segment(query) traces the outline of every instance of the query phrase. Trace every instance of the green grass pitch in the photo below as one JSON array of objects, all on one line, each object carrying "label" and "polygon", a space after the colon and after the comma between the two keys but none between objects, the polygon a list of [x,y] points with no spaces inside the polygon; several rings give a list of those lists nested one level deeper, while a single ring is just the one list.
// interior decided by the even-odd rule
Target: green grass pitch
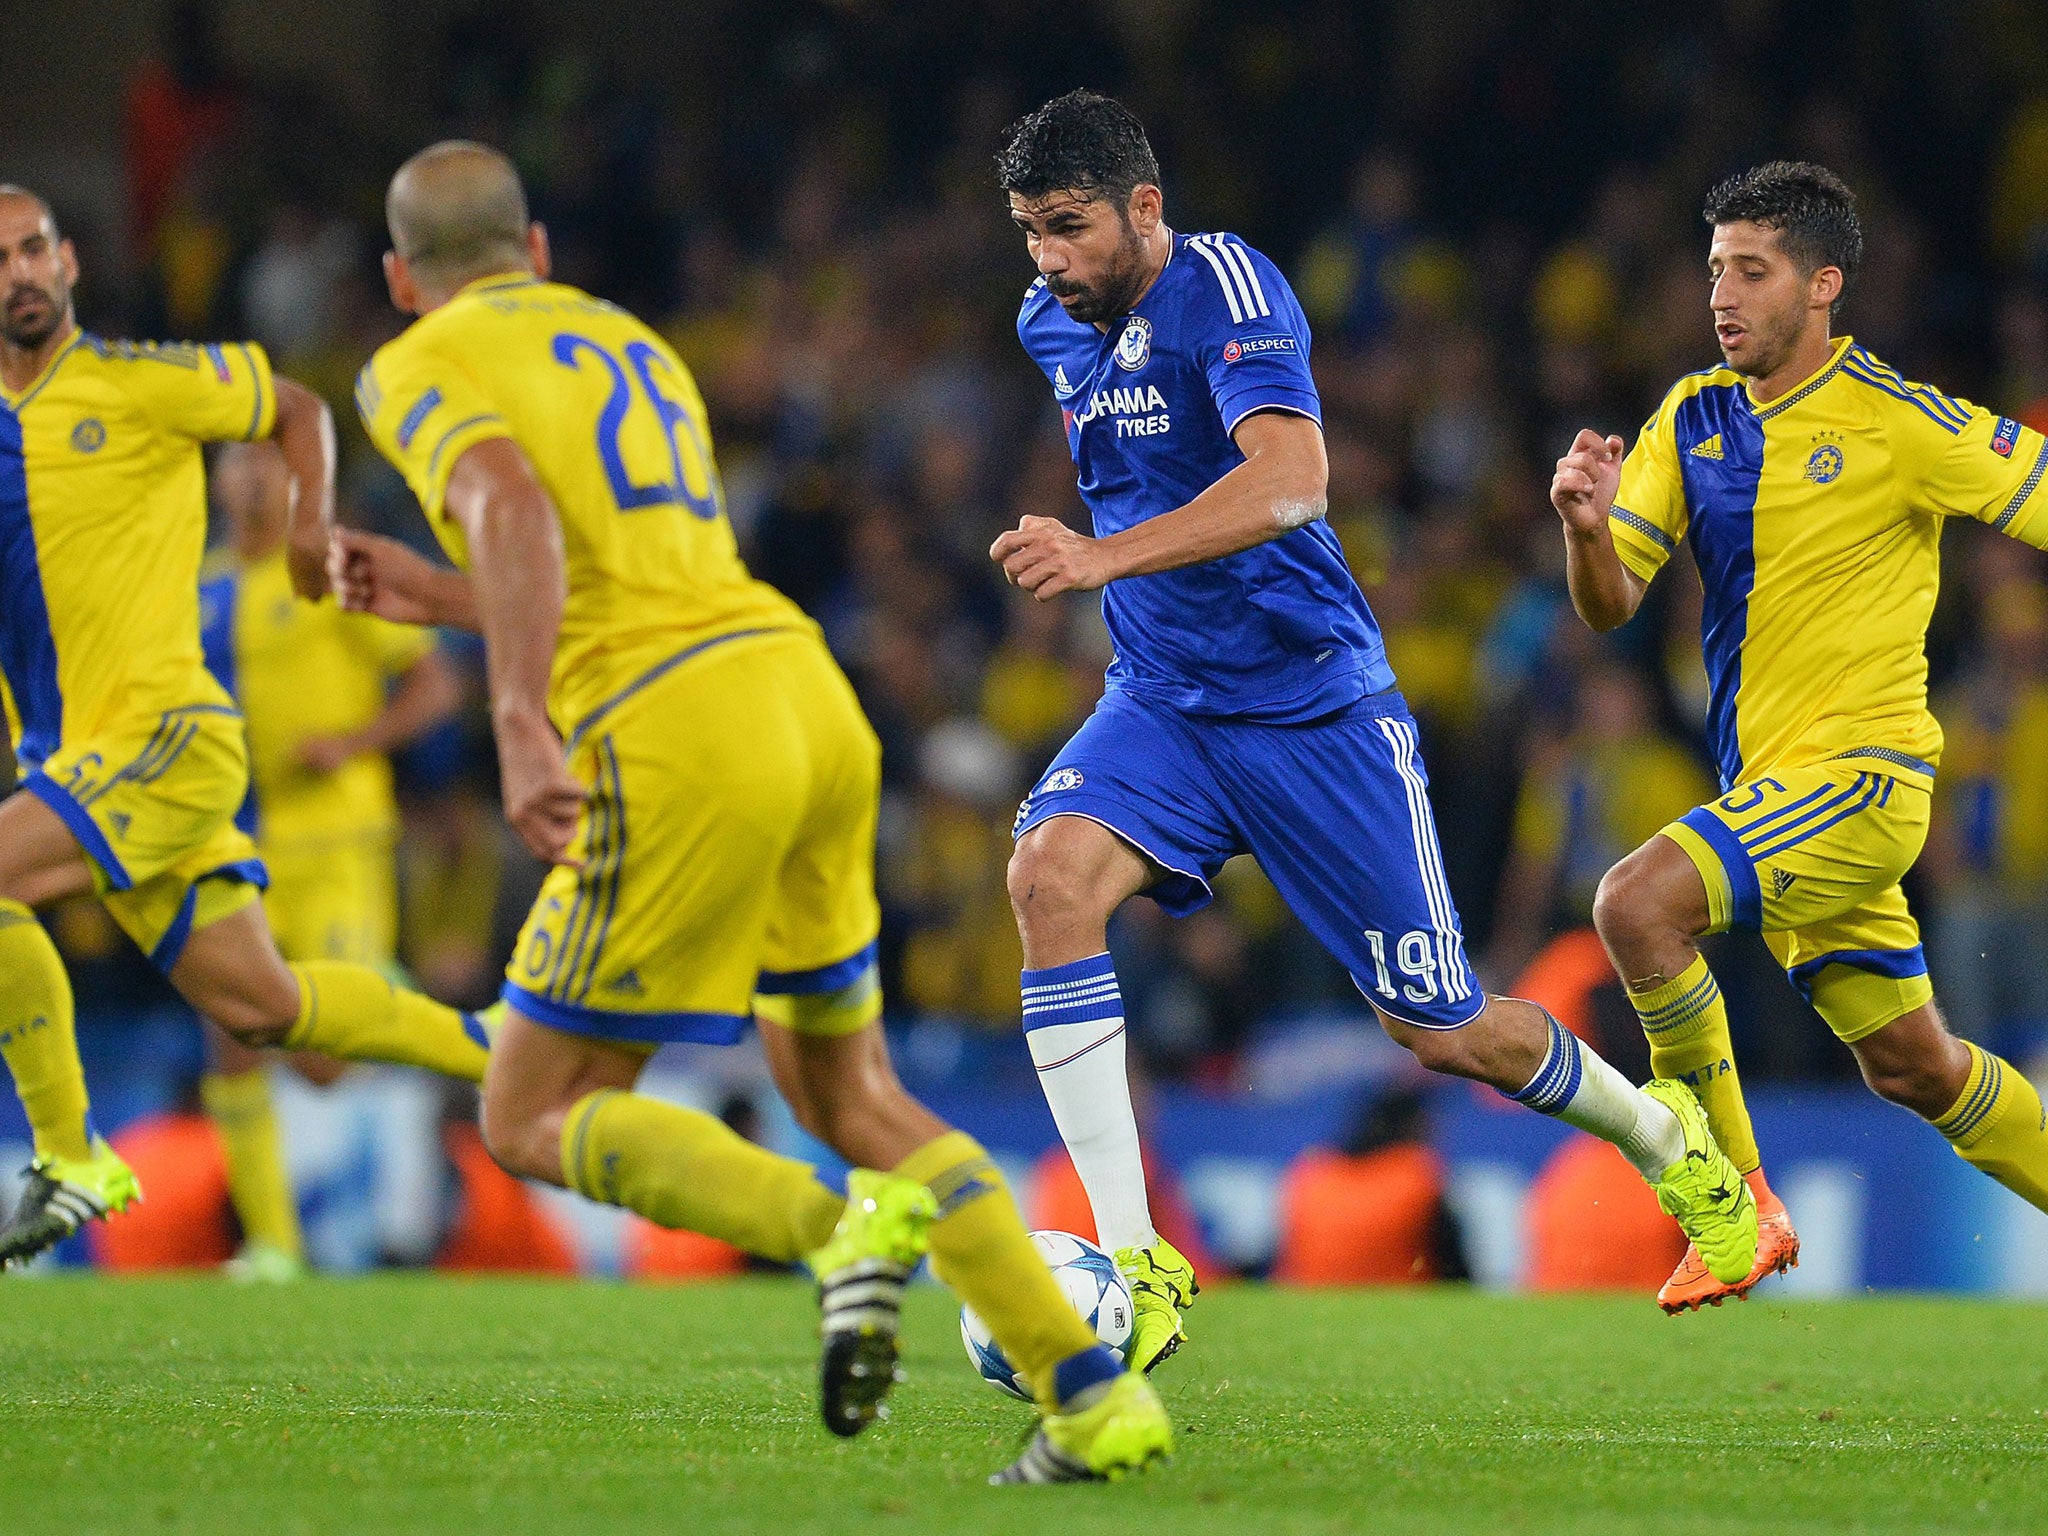
[{"label": "green grass pitch", "polygon": [[981,1480],[1016,1449],[1028,1415],[971,1377],[947,1298],[931,1289],[912,1298],[905,1384],[893,1420],[852,1443],[836,1442],[815,1422],[810,1294],[793,1280],[668,1288],[400,1277],[248,1290],[205,1278],[145,1281],[68,1278],[0,1283],[0,1531],[31,1533],[543,1533],[904,1532],[1148,1536],[1332,1532],[1483,1533],[2048,1531],[2048,1308],[1914,1299],[1799,1304],[1765,1301],[1667,1320],[1645,1299],[1532,1299],[1445,1292],[1299,1294],[1246,1286],[1216,1289],[1193,1314],[1194,1345],[1161,1372],[1182,1442],[1171,1467],[1112,1488],[986,1489]]}]

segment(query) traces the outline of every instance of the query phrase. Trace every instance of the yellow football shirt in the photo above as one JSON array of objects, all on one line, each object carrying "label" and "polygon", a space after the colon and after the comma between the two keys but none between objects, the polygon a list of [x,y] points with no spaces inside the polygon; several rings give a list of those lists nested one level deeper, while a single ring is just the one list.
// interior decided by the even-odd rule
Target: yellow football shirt
[{"label": "yellow football shirt", "polygon": [[1816,375],[1765,406],[1755,404],[1741,375],[1718,367],[1682,379],[1668,394],[1625,459],[1610,524],[1618,554],[1634,574],[1649,581],[1684,538],[1691,544],[1706,590],[1701,638],[1712,690],[1707,731],[1723,786],[1838,757],[1859,757],[1921,782],[1932,778],[1942,752],[1942,733],[1927,705],[1924,638],[1937,593],[1942,519],[1968,516],[2039,547],[2048,547],[2048,494],[2037,494],[2048,466],[2048,441],[2031,429],[1903,378],[1844,336]]},{"label": "yellow football shirt", "polygon": [[360,755],[331,773],[317,773],[303,765],[299,751],[308,740],[349,735],[370,725],[384,710],[389,684],[435,648],[433,632],[342,611],[333,602],[311,603],[295,597],[282,551],[211,578],[200,587],[202,630],[207,665],[244,711],[258,827],[265,849],[287,842],[388,833],[397,823],[390,761],[380,753]]},{"label": "yellow football shirt", "polygon": [[194,346],[110,341],[82,332],[18,395],[0,391],[0,664],[18,722],[17,754],[25,768],[35,768],[61,744],[85,740],[118,723],[183,707],[229,703],[201,659],[197,591],[207,522],[201,442],[266,437],[274,424],[275,392],[268,360],[254,344]]},{"label": "yellow football shirt", "polygon": [[662,338],[628,312],[572,287],[515,274],[479,280],[380,349],[359,380],[357,401],[374,442],[403,472],[452,560],[467,565],[466,541],[444,506],[449,477],[459,456],[481,441],[509,437],[525,452],[557,509],[562,529],[568,593],[550,684],[550,709],[558,729],[569,737],[652,670],[699,646],[753,631],[812,628],[799,608],[746,571],[725,513],[703,403],[691,375]]}]

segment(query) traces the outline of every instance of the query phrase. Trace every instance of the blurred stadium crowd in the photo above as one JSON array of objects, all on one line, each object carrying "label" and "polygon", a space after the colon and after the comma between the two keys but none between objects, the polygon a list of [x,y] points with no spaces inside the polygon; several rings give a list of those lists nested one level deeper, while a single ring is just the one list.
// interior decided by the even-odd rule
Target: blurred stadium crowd
[{"label": "blurred stadium crowd", "polygon": [[[1121,94],[1148,123],[1165,169],[1170,223],[1238,231],[1289,273],[1315,326],[1337,525],[1425,734],[1452,883],[1489,985],[1507,988],[1555,935],[1584,922],[1601,871],[1712,787],[1702,750],[1696,583],[1679,571],[1626,630],[1601,641],[1570,614],[1547,477],[1578,426],[1632,434],[1670,379],[1712,362],[1699,200],[1720,174],[1780,153],[1829,163],[1862,197],[1871,255],[1843,323],[1900,370],[2048,428],[2048,103],[2022,67],[2048,50],[2048,12],[2010,4],[1983,26],[1922,6],[1707,5],[1642,28],[1515,2],[1070,7],[1057,18],[1024,3],[677,7],[661,32],[564,42],[534,7],[493,6],[436,26],[395,77],[426,92],[373,105],[238,65],[205,6],[177,5],[125,87],[120,198],[58,208],[81,245],[85,322],[114,334],[253,338],[335,404],[347,519],[427,543],[406,489],[363,440],[350,401],[354,370],[398,326],[379,279],[382,182],[402,154],[441,133],[485,138],[515,152],[554,240],[558,275],[628,305],[671,335],[709,400],[728,505],[752,564],[821,621],[886,743],[882,860],[887,980],[895,1012],[1015,1029],[1019,956],[1002,880],[1016,802],[1098,695],[1106,643],[1090,600],[1023,601],[985,559],[990,539],[1026,512],[1082,519],[1053,401],[1016,346],[1010,320],[1031,273],[988,170],[1003,125],[1045,96],[1083,82]],[[1916,878],[1938,984],[1961,1031],[1989,1038],[2048,1018],[2048,576],[2035,553],[1972,526],[1956,529],[1929,658],[1948,742],[1935,838]],[[1233,867],[1213,908],[1179,925],[1134,902],[1115,937],[1135,1045],[1155,1075],[1226,1086],[1263,1021],[1359,1004],[1350,986],[1250,867]],[[500,826],[486,723],[478,710],[404,760],[403,960],[432,991],[464,1004],[486,1000],[537,875]],[[1716,954],[1749,1076],[1841,1074],[1850,1064],[1755,946]],[[84,907],[61,930],[106,988],[152,983]],[[1824,26],[1826,57],[1793,40]]]}]

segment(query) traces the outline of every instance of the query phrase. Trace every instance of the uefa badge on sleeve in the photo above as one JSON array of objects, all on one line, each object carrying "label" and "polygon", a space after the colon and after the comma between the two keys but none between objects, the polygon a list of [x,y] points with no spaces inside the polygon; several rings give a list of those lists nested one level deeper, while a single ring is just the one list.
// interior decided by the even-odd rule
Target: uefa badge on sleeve
[{"label": "uefa badge on sleeve", "polygon": [[1150,322],[1142,317],[1133,315],[1128,318],[1116,344],[1115,355],[1119,367],[1129,372],[1135,372],[1144,367],[1149,358],[1152,328]]}]

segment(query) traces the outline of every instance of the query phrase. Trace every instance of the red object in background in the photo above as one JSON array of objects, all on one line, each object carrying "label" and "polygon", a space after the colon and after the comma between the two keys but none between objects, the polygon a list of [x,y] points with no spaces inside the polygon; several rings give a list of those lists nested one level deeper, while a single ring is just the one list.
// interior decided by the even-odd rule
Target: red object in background
[{"label": "red object in background", "polygon": [[87,1225],[88,1247],[95,1264],[114,1271],[217,1267],[233,1255],[235,1243],[224,1153],[217,1133],[208,1118],[193,1114],[169,1114],[136,1120],[111,1138],[112,1147],[132,1166],[145,1198],[122,1213]]},{"label": "red object in background", "polygon": [[1530,1249],[1525,1288],[1537,1291],[1621,1290],[1655,1294],[1682,1257],[1687,1243],[1676,1223],[1659,1208],[1652,1190],[1613,1146],[1579,1132],[1553,1154],[1531,1186],[1524,1210]]},{"label": "red object in background", "polygon": [[631,1278],[655,1280],[678,1280],[720,1278],[744,1273],[749,1265],[745,1253],[729,1244],[691,1231],[665,1229],[636,1216],[630,1223],[624,1241],[623,1270]]},{"label": "red object in background", "polygon": [[1359,1157],[1314,1147],[1298,1156],[1284,1173],[1280,1191],[1280,1244],[1272,1278],[1297,1285],[1386,1285],[1420,1283],[1438,1278],[1433,1245],[1444,1188],[1442,1159],[1428,1147],[1413,1143],[1388,1146]]},{"label": "red object in background", "polygon": [[457,1173],[461,1189],[458,1215],[436,1259],[436,1268],[455,1271],[572,1274],[577,1270],[575,1255],[567,1238],[525,1185],[498,1166],[489,1155],[474,1124],[454,1123],[444,1129],[444,1145]]},{"label": "red object in background", "polygon": [[[1035,1230],[1064,1231],[1098,1242],[1092,1210],[1083,1185],[1063,1144],[1053,1146],[1033,1165],[1027,1196],[1022,1202],[1029,1226]],[[1157,1230],[1191,1263],[1201,1284],[1220,1277],[1202,1239],[1198,1221],[1182,1195],[1176,1179],[1147,1153],[1145,1167],[1150,1207]]]},{"label": "red object in background", "polygon": [[240,94],[226,85],[193,90],[180,82],[170,67],[156,61],[144,64],[129,84],[123,114],[123,134],[128,183],[130,233],[139,256],[145,254],[160,222],[194,164],[232,130],[241,108]]},{"label": "red object in background", "polygon": [[1513,995],[1534,1002],[1547,1009],[1567,1030],[1598,1048],[1592,1002],[1593,992],[1615,980],[1610,960],[1596,932],[1588,926],[1564,932],[1544,947],[1530,962],[1514,983]]}]

